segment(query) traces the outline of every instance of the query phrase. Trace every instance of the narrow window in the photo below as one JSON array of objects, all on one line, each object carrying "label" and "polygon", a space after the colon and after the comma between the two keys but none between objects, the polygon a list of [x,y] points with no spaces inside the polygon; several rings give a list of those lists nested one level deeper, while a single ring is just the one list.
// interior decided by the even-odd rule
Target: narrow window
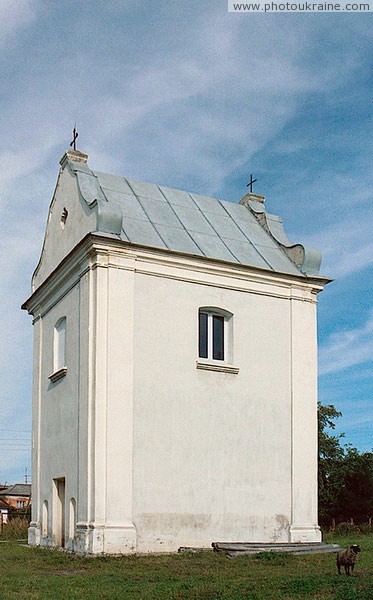
[{"label": "narrow window", "polygon": [[74,498],[70,499],[69,521],[69,539],[74,539],[75,535],[76,512],[76,502]]},{"label": "narrow window", "polygon": [[212,315],[213,327],[213,360],[224,360],[224,317],[217,315]]},{"label": "narrow window", "polygon": [[199,314],[199,357],[204,358],[208,358],[208,314],[201,312]]},{"label": "narrow window", "polygon": [[61,216],[60,223],[62,230],[63,228],[64,230],[68,215],[68,212],[66,208],[64,208],[62,213]]},{"label": "narrow window", "polygon": [[48,502],[46,499],[43,503],[42,512],[42,537],[47,537],[48,533]]},{"label": "narrow window", "polygon": [[56,324],[54,330],[54,365],[53,363],[54,373],[66,367],[66,317],[62,317]]},{"label": "narrow window", "polygon": [[[207,308],[199,309],[199,358],[217,361],[228,362],[228,333],[231,340],[232,321],[231,320],[232,314],[222,309]],[[229,355],[232,353],[229,350]]]}]

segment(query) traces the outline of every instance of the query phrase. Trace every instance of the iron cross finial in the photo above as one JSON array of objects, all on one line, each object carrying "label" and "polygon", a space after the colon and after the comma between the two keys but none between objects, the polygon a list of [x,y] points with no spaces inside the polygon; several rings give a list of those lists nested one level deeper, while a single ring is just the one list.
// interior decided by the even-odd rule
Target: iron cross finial
[{"label": "iron cross finial", "polygon": [[77,139],[79,134],[78,133],[76,129],[76,123],[73,130],[73,139],[70,144],[70,147],[73,147],[74,152],[76,149],[76,139]]},{"label": "iron cross finial", "polygon": [[249,189],[250,193],[254,192],[253,191],[253,185],[256,181],[257,183],[257,179],[253,179],[252,173],[250,176],[250,180],[248,184],[245,186],[250,188]]}]

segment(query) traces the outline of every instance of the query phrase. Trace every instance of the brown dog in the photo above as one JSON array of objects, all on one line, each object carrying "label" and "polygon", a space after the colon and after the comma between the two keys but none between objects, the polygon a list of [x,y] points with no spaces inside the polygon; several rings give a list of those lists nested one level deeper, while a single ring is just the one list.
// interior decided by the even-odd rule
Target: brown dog
[{"label": "brown dog", "polygon": [[344,566],[345,571],[346,575],[350,576],[350,570],[353,574],[354,567],[357,561],[358,554],[361,550],[359,546],[355,544],[351,545],[349,549],[338,552],[336,560],[339,575],[341,572],[341,566]]}]

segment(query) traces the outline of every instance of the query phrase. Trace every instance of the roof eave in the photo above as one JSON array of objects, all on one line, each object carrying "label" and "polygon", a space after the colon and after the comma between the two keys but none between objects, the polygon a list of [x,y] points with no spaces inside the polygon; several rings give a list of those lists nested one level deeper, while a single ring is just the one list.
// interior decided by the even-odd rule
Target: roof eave
[{"label": "roof eave", "polygon": [[195,260],[200,263],[205,263],[228,266],[232,271],[247,270],[265,276],[277,277],[291,281],[297,281],[304,284],[308,283],[315,285],[321,289],[327,284],[333,281],[333,279],[317,275],[308,276],[302,273],[296,274],[271,270],[240,263],[234,263],[226,260],[191,254],[183,252],[139,244],[120,239],[117,235],[99,232],[91,232],[86,235],[70,252],[42,283],[38,288],[36,288],[27,300],[21,305],[21,309],[31,313],[30,309],[32,304],[34,304],[41,291],[51,283],[60,269],[71,261],[72,257],[79,251],[87,252],[93,244],[95,240],[103,241],[104,240],[109,241],[112,245],[134,249],[145,250],[163,255],[171,256],[173,255]]}]

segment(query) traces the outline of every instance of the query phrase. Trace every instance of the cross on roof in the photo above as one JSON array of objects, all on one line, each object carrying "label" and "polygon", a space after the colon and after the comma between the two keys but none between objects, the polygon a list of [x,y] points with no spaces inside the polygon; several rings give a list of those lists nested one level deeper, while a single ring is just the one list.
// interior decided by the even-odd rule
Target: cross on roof
[{"label": "cross on roof", "polygon": [[250,188],[249,189],[250,193],[254,192],[253,191],[253,183],[257,182],[257,179],[253,179],[252,173],[250,176],[250,180],[248,184],[245,186]]},{"label": "cross on roof", "polygon": [[76,129],[76,125],[75,124],[73,131],[73,139],[70,144],[70,147],[73,147],[74,151],[76,150],[76,139],[77,139],[79,134],[78,133]]}]

